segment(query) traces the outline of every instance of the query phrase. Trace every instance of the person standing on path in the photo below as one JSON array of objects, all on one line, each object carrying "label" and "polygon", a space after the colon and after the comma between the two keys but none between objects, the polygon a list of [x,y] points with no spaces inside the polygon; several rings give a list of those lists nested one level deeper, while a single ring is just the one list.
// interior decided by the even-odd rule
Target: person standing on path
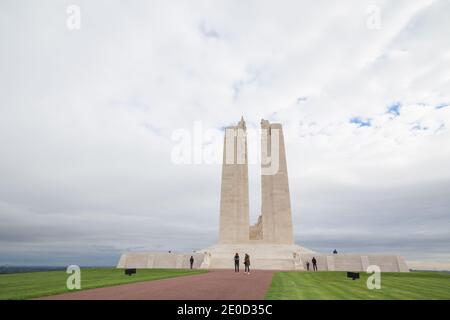
[{"label": "person standing on path", "polygon": [[315,257],[312,258],[313,270],[315,271],[319,270],[317,268],[317,259],[316,261]]},{"label": "person standing on path", "polygon": [[235,272],[239,272],[239,255],[237,252],[234,257]]},{"label": "person standing on path", "polygon": [[308,268],[310,268],[310,264],[308,260],[306,263],[307,271],[311,270]]},{"label": "person standing on path", "polygon": [[245,254],[244,262],[245,268],[245,272],[248,274],[250,274],[250,256],[247,254]]},{"label": "person standing on path", "polygon": [[190,269],[193,269],[194,258],[192,255],[190,258]]}]

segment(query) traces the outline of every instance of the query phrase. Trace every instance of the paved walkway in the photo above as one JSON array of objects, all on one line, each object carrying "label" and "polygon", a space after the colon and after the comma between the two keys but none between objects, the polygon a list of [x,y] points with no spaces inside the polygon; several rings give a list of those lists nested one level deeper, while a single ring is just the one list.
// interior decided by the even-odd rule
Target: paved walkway
[{"label": "paved walkway", "polygon": [[197,299],[202,300],[256,300],[263,299],[272,279],[273,272],[260,270],[253,271],[248,275],[242,272],[236,273],[232,270],[211,270],[210,272],[197,275],[179,277],[167,279],[148,281],[80,291],[41,298],[43,299],[66,300],[170,300],[193,300]]}]

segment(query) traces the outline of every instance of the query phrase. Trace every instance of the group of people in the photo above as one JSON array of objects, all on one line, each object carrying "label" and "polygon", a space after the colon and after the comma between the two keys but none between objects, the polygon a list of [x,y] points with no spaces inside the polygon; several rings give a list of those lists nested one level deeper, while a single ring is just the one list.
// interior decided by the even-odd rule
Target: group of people
[{"label": "group of people", "polygon": [[[250,258],[249,254],[246,253],[244,259],[244,264],[245,268],[244,272],[248,274],[250,274]],[[238,253],[236,253],[234,257],[234,260],[235,272],[239,272],[239,267],[240,257]],[[317,261],[315,257],[313,257],[311,261],[313,267],[313,271],[317,271],[318,270],[317,265]],[[194,258],[192,255],[190,258],[190,266],[191,270],[193,268]],[[306,261],[307,272],[308,271],[310,270],[310,262]],[[333,252],[335,254],[337,254],[336,248]]]},{"label": "group of people", "polygon": [[[244,273],[250,274],[250,258],[249,254],[246,253],[244,259],[244,264],[245,268]],[[239,264],[240,258],[238,253],[236,253],[234,257],[234,260],[235,272],[239,272]]]},{"label": "group of people", "polygon": [[[318,270],[317,267],[317,261],[314,256],[311,261],[312,261],[313,267],[313,271],[317,271]],[[310,270],[310,265],[309,261],[306,261],[307,272],[308,271]]]},{"label": "group of people", "polygon": [[[318,270],[317,265],[317,261],[315,257],[313,257],[311,261],[313,266],[313,271],[317,271]],[[309,261],[306,261],[307,272],[308,271],[310,270],[310,265]],[[333,251],[333,254],[338,254],[337,250],[335,248]]]},{"label": "group of people", "polygon": [[[250,258],[249,254],[246,253],[244,259],[244,264],[245,268],[244,272],[248,274],[250,274]],[[240,258],[238,253],[236,253],[234,257],[235,272],[239,272],[239,264]],[[193,267],[194,262],[194,258],[192,255],[190,258],[190,269],[194,268]]]}]

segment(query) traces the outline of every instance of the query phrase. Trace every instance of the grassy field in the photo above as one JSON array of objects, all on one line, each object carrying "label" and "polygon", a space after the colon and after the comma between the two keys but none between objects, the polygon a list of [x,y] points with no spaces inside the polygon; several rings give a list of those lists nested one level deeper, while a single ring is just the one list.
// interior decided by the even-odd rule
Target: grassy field
[{"label": "grassy field", "polygon": [[381,289],[377,290],[369,290],[365,284],[369,275],[365,273],[360,273],[361,279],[357,280],[347,279],[345,272],[276,272],[273,277],[271,286],[266,294],[266,299],[281,300],[293,300],[302,299],[317,300],[321,299],[330,300],[370,300],[387,299],[410,300],[433,299],[450,300],[450,274],[429,272],[391,273],[381,273]]},{"label": "grassy field", "polygon": [[[66,281],[69,275],[64,271],[52,271],[48,272],[36,272],[8,274],[0,274],[0,299],[27,299],[67,292],[69,291],[66,287]],[[129,276],[125,275],[123,270],[111,268],[86,268],[81,270],[81,289],[87,289],[150,280],[162,279],[166,278],[196,274],[206,272],[202,270],[164,269],[139,269],[135,275]]]}]

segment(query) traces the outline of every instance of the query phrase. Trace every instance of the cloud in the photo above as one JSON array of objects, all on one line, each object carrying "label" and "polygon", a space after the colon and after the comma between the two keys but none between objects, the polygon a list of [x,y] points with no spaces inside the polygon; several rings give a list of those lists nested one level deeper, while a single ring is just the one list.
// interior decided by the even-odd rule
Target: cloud
[{"label": "cloud", "polygon": [[354,117],[350,119],[350,123],[358,125],[358,127],[370,127],[371,125],[371,119],[362,119],[358,117]]},{"label": "cloud", "polygon": [[399,103],[394,103],[388,107],[387,113],[389,113],[393,115],[394,116],[399,116],[400,114],[401,104]]},{"label": "cloud", "polygon": [[[337,249],[342,252],[393,251],[410,258],[450,262],[449,252],[450,118],[450,45],[442,33],[450,28],[448,1],[354,1],[345,5],[326,1],[252,1],[245,2],[211,1],[138,1],[125,5],[119,1],[77,1],[81,9],[81,30],[72,32],[66,28],[66,3],[54,1],[37,4],[3,1],[0,5],[0,88],[0,220],[0,264],[114,264],[123,250],[195,250],[217,242],[221,167],[217,165],[177,165],[171,162],[172,132],[183,128],[192,133],[196,120],[206,129],[219,130],[245,117],[248,128],[257,128],[261,118],[281,122],[284,126],[296,240],[316,250]],[[259,166],[250,165],[250,203],[252,222],[260,212]],[[366,27],[368,5],[378,5],[381,13],[380,30],[372,30]],[[222,144],[222,139],[210,139],[209,144]]]}]

